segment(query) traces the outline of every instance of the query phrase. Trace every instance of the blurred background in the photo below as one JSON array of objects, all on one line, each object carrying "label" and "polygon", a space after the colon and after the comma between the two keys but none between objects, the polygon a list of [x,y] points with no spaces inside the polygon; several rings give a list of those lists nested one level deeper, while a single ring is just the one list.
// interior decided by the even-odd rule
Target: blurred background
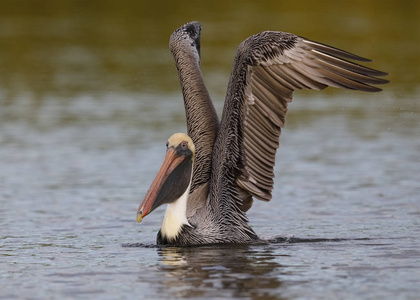
[{"label": "blurred background", "polygon": [[[347,50],[375,60],[367,66],[388,72],[391,83],[383,87],[385,91],[376,95],[328,89],[319,94],[308,91],[300,92],[291,106],[287,127],[306,126],[311,120],[335,114],[339,111],[372,119],[371,114],[379,114],[376,130],[385,129],[405,134],[418,133],[420,65],[420,2],[416,1],[212,1],[184,1],[32,0],[1,0],[0,5],[0,159],[3,169],[0,173],[0,186],[8,186],[16,180],[27,186],[37,181],[42,185],[57,181],[60,176],[76,180],[81,180],[76,166],[83,171],[93,161],[86,156],[86,150],[100,151],[96,156],[104,153],[104,149],[129,149],[135,151],[165,140],[174,130],[185,131],[185,120],[178,78],[168,47],[169,35],[177,28],[188,21],[197,20],[202,23],[202,68],[207,86],[220,113],[235,51],[239,43],[250,35],[265,30],[279,30],[293,33]],[[49,168],[29,167],[19,170],[25,157],[32,161],[45,159]],[[82,177],[86,180],[91,173],[108,174],[113,167],[104,165],[101,170],[96,166]],[[366,124],[354,128],[364,133]],[[337,95],[346,96],[336,100]]]},{"label": "blurred background", "polygon": [[278,30],[290,32],[355,52],[363,56],[373,58],[375,62],[372,66],[388,71],[392,85],[386,87],[387,92],[396,97],[410,97],[418,92],[419,72],[419,1],[209,1],[139,1],[131,0],[113,1],[93,0],[89,1],[65,0],[61,1],[35,0],[3,0],[0,4],[0,86],[2,106],[13,105],[23,97],[35,107],[47,98],[53,97],[58,101],[68,101],[80,96],[106,97],[114,93],[131,94],[168,94],[179,92],[178,81],[167,45],[171,32],[188,21],[197,20],[203,24],[202,39],[203,43],[202,66],[209,87],[218,102],[222,100],[236,47],[244,39],[250,35],[265,30]]}]

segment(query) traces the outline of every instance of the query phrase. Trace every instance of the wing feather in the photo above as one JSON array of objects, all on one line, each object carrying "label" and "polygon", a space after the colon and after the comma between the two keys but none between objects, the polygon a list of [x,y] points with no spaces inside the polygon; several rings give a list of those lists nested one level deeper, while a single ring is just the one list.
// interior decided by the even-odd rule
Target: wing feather
[{"label": "wing feather", "polygon": [[[383,84],[389,81],[376,77],[388,74],[351,62],[346,59],[366,62],[370,60],[342,50],[288,33],[267,31],[250,37],[239,46],[235,59],[230,79],[219,133],[213,153],[213,173],[210,189],[219,195],[223,195],[222,199],[234,199],[237,206],[246,211],[251,205],[250,196],[261,200],[270,201],[273,185],[275,157],[278,146],[281,129],[284,126],[288,103],[292,101],[293,90],[302,89],[322,90],[328,86],[372,92],[376,92],[382,90],[372,84]],[[222,206],[227,204],[221,200],[218,204]]]}]

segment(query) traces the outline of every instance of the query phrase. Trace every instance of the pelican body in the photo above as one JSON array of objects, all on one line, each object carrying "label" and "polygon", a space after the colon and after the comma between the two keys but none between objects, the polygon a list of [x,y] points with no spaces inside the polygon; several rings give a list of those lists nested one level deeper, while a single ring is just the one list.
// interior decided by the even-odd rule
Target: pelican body
[{"label": "pelican body", "polygon": [[259,242],[258,236],[249,225],[245,212],[252,206],[253,198],[269,202],[273,186],[275,155],[278,147],[281,130],[285,123],[288,103],[292,101],[293,91],[300,89],[322,90],[328,86],[371,92],[382,91],[375,85],[389,82],[381,77],[388,74],[351,62],[350,60],[366,62],[371,60],[290,33],[267,31],[251,36],[240,44],[235,57],[226,95],[222,118],[219,120],[204,82],[200,67],[200,22],[190,22],[175,30],[171,36],[169,46],[176,64],[183,94],[188,134],[177,133],[169,138],[164,162],[137,211],[138,222],[162,204],[168,204],[161,229],[157,236],[157,244],[186,246],[219,243],[248,243]]}]

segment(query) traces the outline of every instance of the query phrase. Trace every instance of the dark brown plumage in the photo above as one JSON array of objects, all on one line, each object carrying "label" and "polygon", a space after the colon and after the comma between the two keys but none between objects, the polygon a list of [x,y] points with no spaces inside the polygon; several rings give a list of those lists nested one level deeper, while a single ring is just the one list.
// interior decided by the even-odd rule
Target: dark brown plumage
[{"label": "dark brown plumage", "polygon": [[352,60],[366,62],[370,60],[350,53],[288,33],[267,31],[251,36],[240,44],[235,57],[226,95],[222,118],[220,123],[205,85],[200,69],[200,35],[201,25],[197,22],[191,22],[174,31],[170,39],[170,49],[176,63],[183,93],[187,122],[188,135],[195,146],[195,157],[186,211],[187,223],[182,225],[175,236],[163,236],[160,230],[157,243],[185,245],[216,243],[246,243],[258,241],[258,237],[249,226],[245,213],[252,205],[253,198],[266,201],[270,200],[273,187],[273,169],[282,126],[284,126],[288,103],[292,101],[293,91],[301,89],[311,89],[322,90],[328,86],[372,92],[377,92],[382,90],[374,85],[388,83],[385,79],[377,78],[388,74],[348,61]]}]

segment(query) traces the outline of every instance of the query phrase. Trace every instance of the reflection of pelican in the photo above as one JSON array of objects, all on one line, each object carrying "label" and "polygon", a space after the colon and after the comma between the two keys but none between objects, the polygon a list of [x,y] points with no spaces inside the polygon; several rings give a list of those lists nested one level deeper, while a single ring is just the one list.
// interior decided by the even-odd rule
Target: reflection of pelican
[{"label": "reflection of pelican", "polygon": [[162,204],[169,204],[157,240],[158,244],[172,244],[185,245],[215,243],[246,243],[258,240],[257,236],[247,223],[245,212],[252,206],[253,198],[270,201],[273,184],[273,168],[281,130],[284,125],[288,102],[292,100],[293,91],[297,89],[323,89],[328,86],[373,92],[382,90],[371,84],[383,84],[389,81],[377,77],[387,74],[344,60],[370,61],[359,56],[288,33],[267,31],[252,36],[241,43],[237,51],[228,87],[222,119],[220,123],[204,83],[200,69],[200,35],[201,25],[197,22],[191,22],[176,30],[170,38],[170,49],[175,60],[182,87],[187,120],[188,134],[175,134],[168,140],[166,159],[136,213],[138,221]]},{"label": "reflection of pelican", "polygon": [[[211,292],[212,298],[233,298],[270,299],[279,299],[279,295],[282,291],[281,274],[289,274],[293,272],[293,267],[281,265],[277,262],[287,260],[282,251],[274,252],[268,247],[256,247],[248,245],[213,245],[197,247],[164,247],[157,250],[161,261],[158,268],[163,273],[158,284],[162,284],[162,289],[179,298],[203,298]],[[182,277],[182,284],[179,283]]]}]

